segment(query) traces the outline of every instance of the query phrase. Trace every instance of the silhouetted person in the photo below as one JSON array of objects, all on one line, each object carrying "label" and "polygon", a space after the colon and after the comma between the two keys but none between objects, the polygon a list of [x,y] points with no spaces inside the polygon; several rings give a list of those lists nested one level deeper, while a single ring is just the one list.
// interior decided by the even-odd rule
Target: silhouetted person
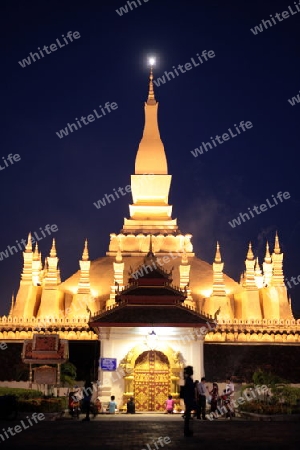
[{"label": "silhouetted person", "polygon": [[135,404],[134,399],[132,396],[127,403],[127,413],[130,414],[134,414],[135,412]]},{"label": "silhouetted person", "polygon": [[81,420],[84,421],[90,421],[90,416],[89,418],[90,412],[91,400],[92,396],[93,388],[92,384],[88,379],[85,383],[83,391],[83,409],[86,413],[86,415],[84,419]]},{"label": "silhouetted person", "polygon": [[185,405],[184,424],[184,436],[192,436],[193,434],[189,427],[190,423],[191,413],[195,406],[195,392],[194,385],[192,377],[193,373],[193,366],[187,366],[184,370],[185,385],[184,386],[184,401]]}]

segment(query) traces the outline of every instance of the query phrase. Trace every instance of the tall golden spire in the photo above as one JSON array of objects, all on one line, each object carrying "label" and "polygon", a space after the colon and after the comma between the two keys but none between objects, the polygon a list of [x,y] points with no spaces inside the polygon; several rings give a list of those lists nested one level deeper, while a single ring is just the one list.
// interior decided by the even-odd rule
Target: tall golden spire
[{"label": "tall golden spire", "polygon": [[14,293],[12,293],[11,306],[9,313],[9,316],[12,316],[13,314],[14,307],[15,303],[15,298]]},{"label": "tall golden spire", "polygon": [[255,281],[255,260],[254,255],[252,249],[252,245],[250,241],[249,243],[248,250],[245,262],[246,269],[245,274],[243,285],[247,290],[252,290],[257,289],[257,287]]},{"label": "tall golden spire", "polygon": [[213,287],[212,296],[226,296],[226,292],[224,282],[224,277],[223,272],[224,264],[222,261],[220,250],[219,241],[218,243],[217,241],[215,258],[213,264]]},{"label": "tall golden spire", "polygon": [[[159,103],[155,99],[153,87],[153,72],[151,67],[150,75],[148,98],[144,104],[145,118],[145,123],[143,133],[136,156],[135,163],[135,171],[131,178],[131,188],[133,203],[129,207],[130,215],[130,219],[125,218],[122,232],[126,234],[130,233],[142,233],[149,234],[176,232],[178,228],[176,219],[172,219],[172,205],[169,205],[168,198],[172,176],[168,174],[168,165],[163,143],[160,136],[158,121],[158,107]],[[150,61],[151,66],[155,64],[152,58]]]},{"label": "tall golden spire", "polygon": [[168,171],[167,162],[164,147],[160,137],[157,117],[158,109],[158,101],[157,103],[154,96],[153,81],[153,72],[151,66],[150,73],[149,90],[147,102],[145,104],[145,122],[143,134],[136,157],[135,166],[135,175],[150,174],[167,175]]},{"label": "tall golden spire", "polygon": [[27,246],[26,244],[25,251],[27,253],[31,253],[32,251],[32,243],[31,232],[29,232],[28,237]]},{"label": "tall golden spire", "polygon": [[[89,280],[90,265],[88,249],[88,240],[86,239],[85,241],[84,248],[82,256],[82,260],[79,261],[80,269],[80,277],[78,287],[78,294],[90,294],[90,278]],[[73,308],[75,305],[74,303]]]},{"label": "tall golden spire", "polygon": [[274,253],[276,254],[280,254],[281,250],[280,248],[278,234],[276,230],[275,240]]},{"label": "tall golden spire", "polygon": [[152,65],[150,69],[149,86],[149,90],[147,103],[148,105],[152,105],[156,104],[156,101],[154,93],[153,80],[153,72]]},{"label": "tall golden spire", "polygon": [[272,262],[269,249],[269,244],[267,240],[266,247],[266,251],[264,259],[265,264],[266,263],[270,263]]},{"label": "tall golden spire", "polygon": [[85,241],[84,248],[82,256],[82,260],[85,261],[89,260],[88,245],[88,240],[86,239]]},{"label": "tall golden spire", "polygon": [[219,243],[217,240],[216,251],[215,258],[214,262],[217,263],[221,263],[222,259],[221,261],[220,247]]},{"label": "tall golden spire", "polygon": [[252,245],[250,241],[249,244],[247,255],[247,259],[250,260],[254,260],[254,255],[252,249]]},{"label": "tall golden spire", "polygon": [[272,255],[273,269],[272,285],[275,286],[285,286],[284,282],[283,267],[283,253],[281,253],[277,231],[276,230],[274,251]]},{"label": "tall golden spire", "polygon": [[52,245],[52,247],[50,251],[50,257],[55,257],[57,256],[55,242],[55,238],[53,238]]},{"label": "tall golden spire", "polygon": [[39,261],[40,259],[40,253],[38,251],[38,243],[36,243],[36,244],[33,256],[33,260],[35,261]]},{"label": "tall golden spire", "polygon": [[23,270],[21,276],[21,284],[25,285],[23,284],[31,285],[32,281],[32,263],[33,259],[32,244],[32,240],[31,233],[29,233],[28,236],[27,245],[26,243],[25,249],[23,253],[24,264],[23,265]]}]

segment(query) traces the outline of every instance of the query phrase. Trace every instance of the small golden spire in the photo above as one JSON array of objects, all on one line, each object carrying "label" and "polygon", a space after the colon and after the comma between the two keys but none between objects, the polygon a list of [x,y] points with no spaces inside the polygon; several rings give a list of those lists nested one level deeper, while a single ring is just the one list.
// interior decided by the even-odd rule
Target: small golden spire
[{"label": "small golden spire", "polygon": [[151,64],[150,70],[149,85],[149,89],[147,103],[149,105],[155,105],[156,103],[155,94],[154,96],[153,78],[153,71],[152,66]]},{"label": "small golden spire", "polygon": [[12,294],[11,307],[9,312],[9,316],[12,316],[13,314],[14,305],[15,301],[14,292]]},{"label": "small golden spire", "polygon": [[25,252],[28,253],[32,252],[32,244],[31,231],[28,235],[28,239],[27,244],[25,248]]},{"label": "small golden spire", "polygon": [[51,251],[50,252],[50,257],[55,257],[57,256],[55,244],[55,238],[53,238]]},{"label": "small golden spire", "polygon": [[33,260],[38,261],[40,259],[40,255],[38,251],[38,243],[36,243],[35,249],[34,251]]},{"label": "small golden spire", "polygon": [[256,259],[255,269],[255,273],[256,275],[260,275],[261,274],[261,270],[259,265],[258,256]]},{"label": "small golden spire", "polygon": [[219,243],[217,240],[216,251],[215,258],[214,262],[217,263],[221,263],[222,259],[221,261],[221,256]]},{"label": "small golden spire", "polygon": [[280,254],[281,250],[280,249],[279,240],[277,231],[276,230],[275,240],[274,253],[276,254]]},{"label": "small golden spire", "polygon": [[88,261],[89,260],[88,245],[88,240],[86,239],[85,241],[84,248],[82,256],[82,260],[84,261]]},{"label": "small golden spire", "polygon": [[269,250],[269,245],[267,240],[266,247],[266,251],[265,255],[264,262],[269,263],[271,263],[272,262]]},{"label": "small golden spire", "polygon": [[252,245],[250,241],[249,244],[247,256],[247,260],[254,260],[254,255],[252,251]]}]

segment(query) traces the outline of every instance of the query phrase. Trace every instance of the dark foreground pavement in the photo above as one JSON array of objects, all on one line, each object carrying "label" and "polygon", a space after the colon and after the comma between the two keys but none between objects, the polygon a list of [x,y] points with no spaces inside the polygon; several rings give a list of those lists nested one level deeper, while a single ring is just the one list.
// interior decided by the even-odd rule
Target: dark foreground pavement
[{"label": "dark foreground pavement", "polygon": [[[11,437],[7,431],[8,427],[14,427],[20,423],[20,419],[12,422],[0,421],[0,433],[5,437],[4,430],[9,437],[3,441],[0,437],[0,444],[2,448],[39,450],[54,449],[65,450],[70,449],[125,450],[172,450],[199,449],[206,445],[208,450],[229,450],[249,449],[262,450],[273,449],[298,450],[300,438],[300,422],[255,422],[238,419],[209,421],[192,420],[193,437],[183,437],[183,420],[180,415],[176,416],[156,415],[138,415],[132,416],[123,415],[117,416],[99,416],[89,422],[83,422],[75,420],[62,420],[49,422],[43,421],[33,425]],[[166,443],[161,439],[163,446],[158,441],[158,437],[167,438]]]}]

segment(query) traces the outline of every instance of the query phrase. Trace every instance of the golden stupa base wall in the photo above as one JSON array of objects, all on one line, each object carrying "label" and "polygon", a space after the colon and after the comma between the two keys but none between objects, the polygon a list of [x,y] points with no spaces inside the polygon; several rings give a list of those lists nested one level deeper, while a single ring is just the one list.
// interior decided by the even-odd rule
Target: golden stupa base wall
[{"label": "golden stupa base wall", "polygon": [[[256,320],[263,319],[262,313],[259,294],[259,289],[253,290],[246,290],[242,292],[235,295],[235,299],[237,299],[239,306],[239,314],[235,314],[235,318],[245,320],[250,318]],[[278,315],[273,318],[279,317]]]},{"label": "golden stupa base wall", "polygon": [[209,343],[222,343],[227,344],[231,343],[248,345],[261,344],[290,345],[300,345],[300,319],[296,320],[297,319],[261,319],[253,320],[255,319],[244,320],[240,319],[228,320],[223,319],[218,321],[218,326],[214,332],[209,332],[205,337],[205,341]]},{"label": "golden stupa base wall", "polygon": [[230,319],[234,320],[234,314],[233,310],[234,306],[233,301],[230,297],[226,296],[220,296],[212,295],[211,297],[207,298],[205,298],[201,309],[204,313],[213,317],[217,310],[221,312],[223,318]]}]

